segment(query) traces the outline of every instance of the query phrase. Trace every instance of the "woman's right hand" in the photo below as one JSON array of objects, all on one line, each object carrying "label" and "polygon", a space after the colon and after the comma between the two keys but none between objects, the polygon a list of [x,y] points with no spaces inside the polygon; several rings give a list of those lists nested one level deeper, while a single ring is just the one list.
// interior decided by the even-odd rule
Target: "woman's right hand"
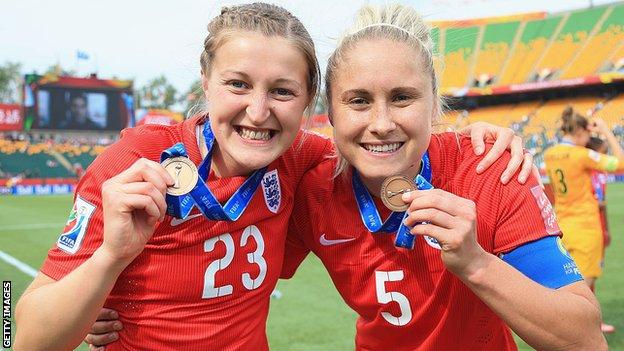
[{"label": "woman's right hand", "polygon": [[102,192],[104,227],[104,240],[100,249],[116,262],[128,264],[138,255],[142,252],[143,248],[154,232],[157,221],[162,220],[166,213],[165,193],[168,185],[174,184],[173,179],[159,163],[143,158],[138,160],[130,167],[116,176],[103,183]]},{"label": "woman's right hand", "polygon": [[414,235],[425,235],[437,240],[440,247],[442,261],[448,270],[463,280],[467,279],[489,259],[488,254],[478,242],[476,234],[477,220],[476,206],[474,202],[441,189],[432,189],[430,190],[416,190],[402,195],[402,200],[409,205],[408,214],[402,223],[411,228],[410,232]]}]

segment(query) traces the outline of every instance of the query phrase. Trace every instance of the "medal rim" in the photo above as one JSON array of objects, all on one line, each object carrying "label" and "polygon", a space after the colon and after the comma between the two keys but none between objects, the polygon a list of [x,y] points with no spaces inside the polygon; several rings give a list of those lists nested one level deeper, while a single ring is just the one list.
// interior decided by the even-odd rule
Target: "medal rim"
[{"label": "medal rim", "polygon": [[[187,166],[188,166],[191,171],[192,176],[191,181],[186,187],[180,188],[182,190],[175,190],[171,187],[167,187],[166,193],[170,195],[177,196],[188,194],[195,186],[199,178],[196,165],[187,157],[181,156],[169,158],[162,162],[161,166],[167,170],[166,167],[170,164],[176,162],[181,162]],[[167,171],[170,175],[169,171]]]},{"label": "medal rim", "polygon": [[394,175],[386,178],[382,184],[380,196],[384,205],[389,209],[395,212],[404,212],[409,208],[409,204],[405,204],[401,206],[397,206],[391,203],[387,195],[386,189],[392,182],[398,179],[402,180],[409,184],[412,191],[417,189],[416,185],[413,180],[406,176],[402,175]]}]

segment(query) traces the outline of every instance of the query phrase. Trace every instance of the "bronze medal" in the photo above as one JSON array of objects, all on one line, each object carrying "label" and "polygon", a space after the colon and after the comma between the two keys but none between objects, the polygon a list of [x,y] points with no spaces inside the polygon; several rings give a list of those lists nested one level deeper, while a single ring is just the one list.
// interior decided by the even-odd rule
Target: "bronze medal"
[{"label": "bronze medal", "polygon": [[409,208],[409,204],[406,204],[402,199],[402,194],[412,191],[417,189],[416,184],[408,177],[400,175],[396,175],[385,179],[381,188],[381,198],[385,206],[391,210],[397,212],[405,211]]},{"label": "bronze medal", "polygon": [[167,194],[178,196],[187,194],[196,186],[198,179],[198,175],[197,168],[193,162],[187,157],[173,157],[167,159],[161,164],[174,180],[174,185],[167,187]]}]

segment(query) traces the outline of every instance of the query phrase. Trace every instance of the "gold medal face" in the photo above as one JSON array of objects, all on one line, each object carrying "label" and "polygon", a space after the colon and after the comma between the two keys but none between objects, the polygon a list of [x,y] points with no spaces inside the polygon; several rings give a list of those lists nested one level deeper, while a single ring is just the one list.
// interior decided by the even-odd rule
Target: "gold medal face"
[{"label": "gold medal face", "polygon": [[166,160],[161,164],[170,175],[171,175],[175,183],[167,188],[167,193],[176,196],[184,195],[190,192],[195,186],[198,180],[198,174],[196,166],[191,160],[186,157],[174,157]]},{"label": "gold medal face", "polygon": [[381,192],[381,198],[385,206],[391,210],[397,212],[407,211],[409,205],[402,200],[402,194],[412,191],[417,189],[416,184],[409,178],[401,175],[397,175],[385,179],[382,185]]}]

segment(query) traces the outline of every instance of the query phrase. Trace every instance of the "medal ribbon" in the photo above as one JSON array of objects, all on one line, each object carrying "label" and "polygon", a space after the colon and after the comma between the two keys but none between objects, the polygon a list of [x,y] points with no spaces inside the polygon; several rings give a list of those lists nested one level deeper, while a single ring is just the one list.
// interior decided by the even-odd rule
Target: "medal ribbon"
[{"label": "medal ribbon", "polygon": [[[241,186],[223,206],[218,201],[210,189],[205,183],[204,179],[208,179],[211,163],[214,141],[214,136],[208,122],[206,122],[202,131],[208,151],[207,155],[201,163],[198,169],[199,177],[197,183],[192,190],[188,194],[177,196],[166,194],[167,212],[170,215],[182,219],[186,218],[194,206],[197,206],[201,213],[206,217],[212,220],[219,220],[234,221],[238,220],[248,205],[263,177],[266,172],[267,167],[255,171]],[[182,143],[178,143],[164,151],[161,155],[160,162],[173,157],[188,157],[186,150]]]},{"label": "medal ribbon", "polygon": [[[391,233],[396,232],[395,245],[399,247],[409,248],[413,248],[414,244],[415,236],[410,233],[410,228],[403,224],[403,220],[407,217],[408,213],[404,211],[400,212],[393,211],[383,223],[370,193],[361,180],[357,170],[353,169],[352,185],[361,218],[363,223],[368,230],[373,233]],[[432,172],[428,150],[423,156],[421,161],[422,167],[420,173],[416,176],[414,180],[419,190],[425,190],[434,189],[431,184]]]}]

